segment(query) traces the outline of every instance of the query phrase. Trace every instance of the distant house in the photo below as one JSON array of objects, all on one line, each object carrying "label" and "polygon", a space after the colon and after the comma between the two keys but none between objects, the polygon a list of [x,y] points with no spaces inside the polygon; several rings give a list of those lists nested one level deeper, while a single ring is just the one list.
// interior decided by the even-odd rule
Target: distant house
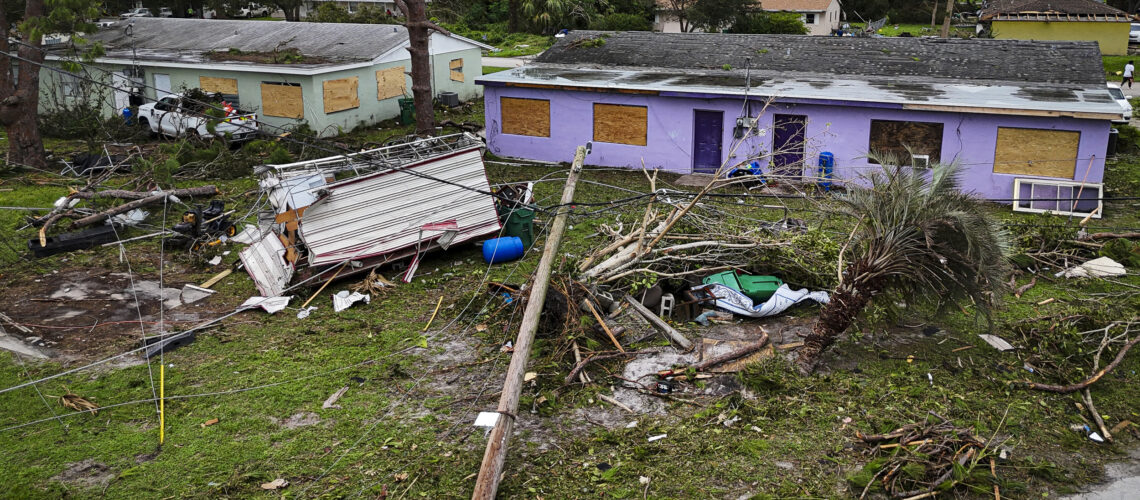
[{"label": "distant house", "polygon": [[[340,24],[158,18],[136,18],[115,23],[88,37],[104,45],[105,53],[87,70],[88,76],[100,78],[116,87],[100,104],[112,115],[127,106],[191,88],[223,94],[228,100],[258,114],[259,121],[271,127],[305,124],[324,136],[399,116],[398,98],[411,95],[410,69],[409,40],[405,27],[394,25]],[[431,38],[432,93],[455,92],[461,101],[477,98],[482,92],[473,79],[482,73],[481,50],[493,48],[464,38],[435,33]],[[78,79],[43,70],[41,99],[45,109],[80,96]],[[56,53],[49,53],[48,61],[61,59]]]},{"label": "distant house", "polygon": [[[809,30],[809,35],[830,35],[834,29],[838,29],[841,15],[841,9],[839,0],[757,0],[756,4],[764,11],[773,12],[783,12],[799,14],[805,25]],[[682,33],[680,21],[674,12],[676,0],[656,0],[656,11],[653,26],[653,31],[668,33]],[[691,5],[693,1],[684,2]]]},{"label": "distant house", "polygon": [[1125,12],[1094,0],[987,0],[979,18],[980,23],[988,24],[994,38],[1030,40],[1084,40],[1097,42],[1104,55],[1127,55],[1130,25],[1134,18]]},{"label": "distant house", "polygon": [[[919,39],[615,32],[572,32],[527,66],[480,77],[475,82],[484,85],[486,132],[489,150],[497,155],[548,161],[571,161],[575,146],[593,142],[589,163],[605,166],[660,169],[680,173],[716,172],[722,165],[737,166],[755,161],[769,174],[808,181],[817,177],[820,157],[834,157],[834,177],[851,180],[879,165],[865,157],[870,151],[891,152],[920,169],[932,162],[959,162],[971,188],[988,199],[1035,198],[1028,208],[1055,210],[1072,208],[1057,199],[1079,195],[1086,200],[1097,198],[1102,180],[1111,120],[1120,118],[1121,110],[1108,93],[1096,44],[1089,42],[1035,42],[1015,40]],[[1082,201],[1076,209],[1087,209],[1091,201]]]},{"label": "distant house", "polygon": [[760,0],[760,8],[765,11],[772,12],[784,12],[798,14],[808,29],[810,35],[829,35],[840,27],[841,8],[839,0]]}]

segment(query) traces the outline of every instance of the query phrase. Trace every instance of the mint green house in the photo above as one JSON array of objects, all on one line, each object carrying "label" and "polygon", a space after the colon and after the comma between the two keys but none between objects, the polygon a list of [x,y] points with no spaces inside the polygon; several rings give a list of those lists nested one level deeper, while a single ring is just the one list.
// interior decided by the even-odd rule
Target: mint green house
[{"label": "mint green house", "polygon": [[[411,96],[409,41],[406,29],[398,25],[348,24],[159,18],[137,18],[114,23],[87,38],[104,45],[106,54],[87,67],[86,76],[112,84],[113,88],[98,89],[72,76],[45,69],[41,74],[43,108],[50,110],[53,105],[99,90],[98,105],[114,115],[126,107],[191,88],[218,93],[244,110],[255,112],[263,130],[272,133],[304,123],[324,137],[399,116],[398,98]],[[494,48],[459,36],[433,33],[430,40],[433,96],[454,92],[462,102],[479,97],[482,89],[473,82],[482,73],[481,53]]]}]

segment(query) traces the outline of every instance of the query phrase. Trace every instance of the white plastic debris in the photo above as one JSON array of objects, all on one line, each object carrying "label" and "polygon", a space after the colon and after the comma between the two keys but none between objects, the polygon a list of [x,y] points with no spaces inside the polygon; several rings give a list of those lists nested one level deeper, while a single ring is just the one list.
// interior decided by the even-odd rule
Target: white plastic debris
[{"label": "white plastic debris", "polygon": [[1002,352],[1015,349],[1014,347],[1002,338],[993,335],[985,334],[978,334],[979,338],[986,342],[998,350]]},{"label": "white plastic debris", "polygon": [[667,434],[659,434],[661,435],[652,436],[648,438],[648,442],[652,442],[663,439],[667,437]]},{"label": "white plastic debris", "polygon": [[196,286],[187,283],[182,289],[180,296],[181,304],[190,304],[199,301],[217,293],[217,291]]},{"label": "white plastic debris", "polygon": [[222,257],[220,256],[216,256],[213,258],[206,262],[213,266],[217,265],[222,261]]},{"label": "white plastic debris", "polygon": [[1103,443],[1105,442],[1104,438],[1100,436],[1097,432],[1091,432],[1088,436],[1090,440],[1091,440],[1098,443]]},{"label": "white plastic debris", "polygon": [[362,301],[366,304],[370,303],[370,296],[356,292],[350,292],[346,290],[338,292],[332,296],[334,308],[334,312],[339,312],[351,307],[354,303]]},{"label": "white plastic debris", "polygon": [[495,426],[498,422],[500,414],[494,412],[479,412],[473,426],[490,428]]},{"label": "white plastic debris", "polygon": [[240,307],[243,309],[248,308],[261,308],[270,314],[273,314],[282,310],[287,306],[292,296],[265,297],[260,296],[249,297]]},{"label": "white plastic debris", "polygon": [[635,420],[630,422],[624,428],[628,429],[636,428],[639,422]]},{"label": "white plastic debris", "polygon": [[139,209],[135,209],[125,213],[114,216],[107,219],[106,224],[113,224],[121,226],[135,226],[144,221],[149,214],[149,212]]},{"label": "white plastic debris", "polygon": [[1100,257],[1062,271],[1055,274],[1056,277],[1076,278],[1093,277],[1112,277],[1125,275],[1126,271],[1123,265],[1116,261],[1108,257]]},{"label": "white plastic debris", "polygon": [[61,209],[68,208],[73,208],[81,201],[78,197],[70,200],[66,197],[61,197],[53,203],[53,207],[57,209]]},{"label": "white plastic debris", "polygon": [[318,308],[315,306],[310,306],[300,310],[297,314],[297,319],[303,319],[308,317],[312,311],[316,310]]}]

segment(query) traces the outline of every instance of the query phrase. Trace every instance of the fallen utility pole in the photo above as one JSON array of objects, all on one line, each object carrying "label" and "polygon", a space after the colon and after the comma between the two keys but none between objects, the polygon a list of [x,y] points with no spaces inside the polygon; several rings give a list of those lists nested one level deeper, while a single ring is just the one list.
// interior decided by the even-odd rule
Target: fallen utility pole
[{"label": "fallen utility pole", "polygon": [[533,286],[529,295],[502,392],[497,412],[499,416],[495,426],[491,431],[472,497],[475,500],[490,500],[495,498],[502,475],[509,440],[515,420],[526,367],[549,285],[552,268],[566,225],[569,207],[573,197],[578,177],[582,169],[587,149],[580,145],[576,151],[570,173],[540,261],[535,274]]}]

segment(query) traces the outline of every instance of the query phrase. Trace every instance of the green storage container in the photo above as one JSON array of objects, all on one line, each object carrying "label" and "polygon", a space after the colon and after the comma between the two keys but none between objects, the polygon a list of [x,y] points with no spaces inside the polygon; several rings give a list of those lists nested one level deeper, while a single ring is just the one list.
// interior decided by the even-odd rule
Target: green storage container
[{"label": "green storage container", "polygon": [[398,102],[400,109],[400,122],[404,125],[408,125],[415,122],[415,104],[413,98],[400,98]]},{"label": "green storage container", "polygon": [[535,213],[532,209],[520,208],[510,209],[507,215],[504,225],[504,235],[519,237],[522,241],[524,248],[529,249],[534,241],[533,228],[533,220]]},{"label": "green storage container", "polygon": [[743,274],[735,270],[731,270],[708,276],[701,281],[705,284],[721,284],[733,289],[740,291],[757,303],[767,301],[783,283],[779,278],[772,276],[760,276]]}]

